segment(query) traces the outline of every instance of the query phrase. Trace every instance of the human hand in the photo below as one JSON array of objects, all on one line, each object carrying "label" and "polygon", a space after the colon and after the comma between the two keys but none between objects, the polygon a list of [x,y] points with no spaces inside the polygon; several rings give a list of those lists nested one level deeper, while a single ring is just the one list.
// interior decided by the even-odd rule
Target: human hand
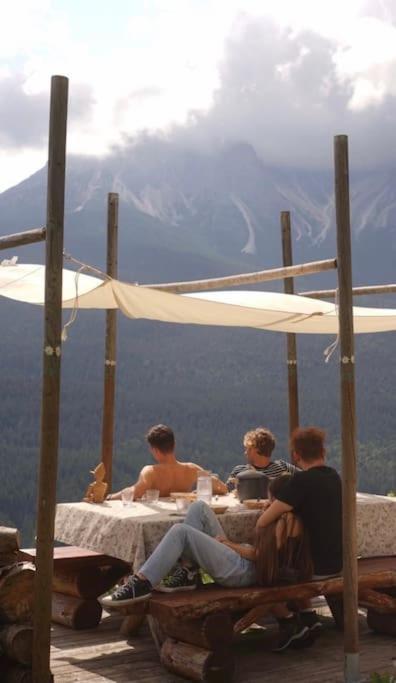
[{"label": "human hand", "polygon": [[219,535],[215,537],[215,541],[216,540],[221,543],[226,543],[228,539],[225,536]]}]

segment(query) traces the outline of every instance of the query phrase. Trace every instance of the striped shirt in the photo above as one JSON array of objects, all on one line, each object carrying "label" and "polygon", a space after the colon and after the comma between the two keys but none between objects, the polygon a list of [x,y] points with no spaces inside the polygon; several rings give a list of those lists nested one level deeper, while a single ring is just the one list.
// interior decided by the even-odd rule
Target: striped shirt
[{"label": "striped shirt", "polygon": [[248,464],[238,465],[233,468],[226,482],[227,487],[230,492],[235,489],[235,484],[233,480],[239,473],[253,468],[257,471],[262,472],[271,479],[275,478],[286,472],[292,474],[294,474],[299,471],[299,468],[292,464],[282,460],[276,460],[271,462],[265,467],[259,467]]}]

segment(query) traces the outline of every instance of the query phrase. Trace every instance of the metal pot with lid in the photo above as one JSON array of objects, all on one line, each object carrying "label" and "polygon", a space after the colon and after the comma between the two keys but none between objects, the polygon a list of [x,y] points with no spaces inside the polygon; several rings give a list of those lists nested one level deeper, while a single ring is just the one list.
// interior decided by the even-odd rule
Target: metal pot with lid
[{"label": "metal pot with lid", "polygon": [[249,468],[236,475],[237,483],[237,494],[240,502],[250,499],[264,499],[268,498],[268,490],[269,478],[263,473],[253,468]]}]

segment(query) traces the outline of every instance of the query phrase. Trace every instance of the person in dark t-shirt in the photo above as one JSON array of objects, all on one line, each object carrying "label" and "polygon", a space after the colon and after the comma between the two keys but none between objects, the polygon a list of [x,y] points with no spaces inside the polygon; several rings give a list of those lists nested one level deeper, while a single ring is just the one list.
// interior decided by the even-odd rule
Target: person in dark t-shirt
[{"label": "person in dark t-shirt", "polygon": [[[316,427],[296,428],[291,437],[291,444],[293,455],[293,460],[302,471],[296,473],[270,506],[258,519],[257,527],[266,527],[286,512],[292,510],[300,517],[309,536],[314,570],[314,579],[339,574],[342,569],[342,502],[341,481],[337,472],[325,464],[324,432]],[[312,631],[321,625],[314,612],[306,607],[300,614]],[[293,616],[286,607],[280,606],[278,618],[282,629],[282,622]]]}]

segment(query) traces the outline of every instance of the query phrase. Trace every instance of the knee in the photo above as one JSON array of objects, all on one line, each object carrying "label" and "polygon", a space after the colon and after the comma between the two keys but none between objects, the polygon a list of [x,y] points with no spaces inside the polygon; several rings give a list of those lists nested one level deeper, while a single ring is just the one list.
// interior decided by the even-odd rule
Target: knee
[{"label": "knee", "polygon": [[168,533],[174,536],[180,537],[185,535],[189,527],[184,523],[175,523],[171,528]]},{"label": "knee", "polygon": [[197,500],[190,505],[189,511],[194,512],[200,512],[206,508],[206,504],[205,502],[201,500]]}]

